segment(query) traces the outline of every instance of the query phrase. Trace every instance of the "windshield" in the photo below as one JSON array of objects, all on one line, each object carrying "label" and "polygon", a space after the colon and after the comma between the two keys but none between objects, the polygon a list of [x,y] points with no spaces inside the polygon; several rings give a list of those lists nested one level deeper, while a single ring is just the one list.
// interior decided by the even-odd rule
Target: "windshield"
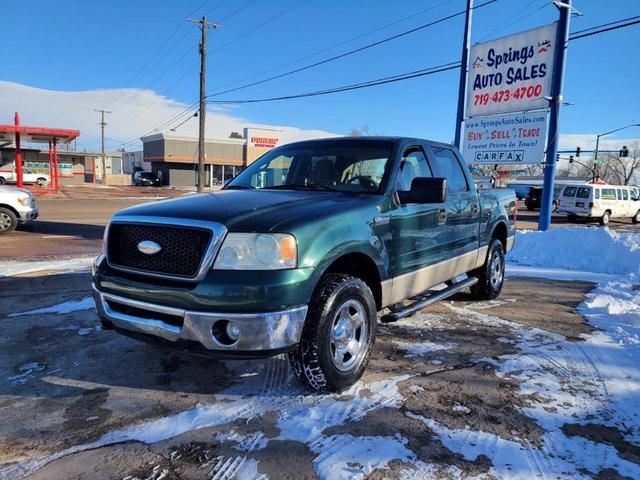
[{"label": "windshield", "polygon": [[368,193],[378,193],[387,169],[393,144],[389,142],[360,142],[343,140],[334,142],[325,141],[314,143],[294,144],[275,149],[261,157],[229,183],[225,188],[230,189],[250,188],[255,189],[308,190]]},{"label": "windshield", "polygon": [[150,172],[143,172],[139,173],[139,176],[143,178],[152,178],[153,176],[154,175]]}]

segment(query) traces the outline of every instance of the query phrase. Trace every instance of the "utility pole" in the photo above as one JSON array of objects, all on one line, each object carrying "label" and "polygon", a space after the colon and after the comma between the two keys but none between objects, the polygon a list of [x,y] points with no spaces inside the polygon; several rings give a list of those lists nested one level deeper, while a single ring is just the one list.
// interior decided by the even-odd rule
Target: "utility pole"
[{"label": "utility pole", "polygon": [[106,183],[106,167],[105,146],[105,137],[104,132],[106,124],[105,121],[105,113],[111,114],[113,112],[99,109],[95,109],[95,111],[101,113],[101,121],[99,124],[101,127],[101,142],[102,164],[102,184],[105,185]]},{"label": "utility pole", "polygon": [[201,39],[199,51],[201,59],[200,76],[200,90],[199,113],[199,128],[198,151],[198,174],[197,189],[198,193],[204,192],[205,144],[205,126],[206,104],[206,46],[207,32],[208,28],[212,28],[216,29],[220,27],[219,24],[207,22],[205,15],[200,21],[192,18],[188,18],[189,21],[197,25],[201,30]]},{"label": "utility pole", "polygon": [[563,100],[562,96],[570,18],[572,13],[571,0],[564,0],[564,2],[554,1],[555,6],[560,10],[556,36],[556,43],[550,103],[549,140],[547,146],[544,168],[544,178],[542,200],[538,228],[542,231],[548,230],[551,223],[551,215],[555,181],[556,163],[556,157],[558,148],[560,111]]},{"label": "utility pole", "polygon": [[463,143],[461,137],[462,127],[462,123],[464,119],[464,109],[465,105],[468,71],[468,60],[471,41],[471,28],[472,22],[473,0],[467,0],[464,34],[461,59],[461,64],[459,84],[458,102],[455,133],[454,142],[459,151]]}]

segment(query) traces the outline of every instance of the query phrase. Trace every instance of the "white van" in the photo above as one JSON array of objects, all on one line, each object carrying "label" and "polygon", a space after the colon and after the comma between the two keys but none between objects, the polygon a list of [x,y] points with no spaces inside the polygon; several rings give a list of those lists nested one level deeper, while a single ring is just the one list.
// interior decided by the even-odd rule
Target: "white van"
[{"label": "white van", "polygon": [[608,225],[610,218],[631,218],[634,223],[640,223],[640,201],[637,187],[609,185],[595,185],[588,184],[584,185],[570,186],[565,187],[560,198],[559,212],[566,213],[570,220],[577,217],[590,218],[599,218],[601,225]]}]

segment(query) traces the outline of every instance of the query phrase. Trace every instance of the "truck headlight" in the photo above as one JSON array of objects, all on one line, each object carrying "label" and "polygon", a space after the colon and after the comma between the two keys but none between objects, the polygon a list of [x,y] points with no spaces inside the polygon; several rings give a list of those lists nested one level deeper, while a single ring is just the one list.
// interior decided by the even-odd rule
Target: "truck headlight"
[{"label": "truck headlight", "polygon": [[272,270],[296,268],[297,262],[297,245],[296,240],[291,234],[267,234],[245,233],[228,233],[217,256],[213,269],[218,270]]},{"label": "truck headlight", "polygon": [[22,205],[26,207],[30,207],[32,202],[31,203],[31,198],[30,196],[26,196],[22,197],[22,196],[17,198],[18,202]]}]

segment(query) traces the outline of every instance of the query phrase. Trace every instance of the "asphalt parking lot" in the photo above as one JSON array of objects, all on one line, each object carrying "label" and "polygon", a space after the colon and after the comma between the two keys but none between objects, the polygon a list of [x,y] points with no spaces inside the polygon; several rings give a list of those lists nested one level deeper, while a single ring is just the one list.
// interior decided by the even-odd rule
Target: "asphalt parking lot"
[{"label": "asphalt parking lot", "polygon": [[[446,469],[451,465],[470,475],[488,473],[489,463],[485,460],[468,461],[445,448],[419,420],[405,417],[403,410],[438,420],[452,429],[467,426],[510,439],[517,438],[536,445],[541,428],[519,412],[528,399],[517,394],[517,382],[499,377],[490,359],[516,353],[516,329],[477,319],[475,314],[491,315],[513,325],[560,334],[573,342],[590,329],[574,310],[592,284],[521,278],[509,280],[500,300],[486,305],[470,302],[465,294],[402,322],[381,326],[373,360],[363,379],[364,387],[352,394],[328,396],[343,411],[332,413],[349,420],[353,401],[363,401],[362,412],[349,421],[310,433],[313,438],[278,439],[277,415],[295,415],[300,405],[327,403],[327,398],[297,385],[283,356],[264,361],[226,362],[183,356],[99,329],[94,310],[84,303],[91,293],[87,274],[24,277],[0,280],[4,300],[0,307],[0,458],[7,463],[43,458],[65,450],[69,453],[44,465],[28,478],[41,479],[66,478],[161,478],[153,472],[166,472],[169,479],[232,478],[238,467],[254,458],[260,465],[259,472],[271,478],[314,478],[312,441],[326,441],[325,437],[402,433],[420,460]],[[103,446],[91,446],[108,433],[160,418],[168,418],[193,409],[222,410],[223,418],[212,419],[210,426],[181,433],[179,427],[167,438],[152,444],[118,439]],[[368,404],[375,384],[395,381],[399,399],[381,397]],[[234,436],[268,444],[245,454],[223,439]],[[421,355],[407,355],[406,344],[417,341],[442,347]],[[51,302],[74,302],[78,310],[19,314],[51,306]],[[372,471],[370,478],[398,477],[405,468],[404,462],[395,462],[389,470]],[[0,465],[0,478],[10,478],[17,471],[3,471]],[[229,403],[241,402],[243,406],[229,409]],[[73,453],[78,444],[86,446]]]}]

